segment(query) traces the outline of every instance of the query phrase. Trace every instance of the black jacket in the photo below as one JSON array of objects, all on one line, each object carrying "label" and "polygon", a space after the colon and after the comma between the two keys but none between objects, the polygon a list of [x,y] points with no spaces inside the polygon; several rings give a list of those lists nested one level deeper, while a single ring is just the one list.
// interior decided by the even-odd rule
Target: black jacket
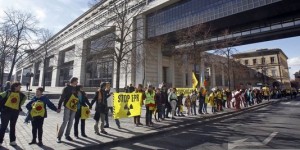
[{"label": "black jacket", "polygon": [[63,89],[63,90],[59,100],[58,107],[58,109],[61,109],[62,102],[64,106],[65,106],[67,102],[72,95],[73,93],[77,98],[76,89],[76,88],[72,86],[68,85]]}]

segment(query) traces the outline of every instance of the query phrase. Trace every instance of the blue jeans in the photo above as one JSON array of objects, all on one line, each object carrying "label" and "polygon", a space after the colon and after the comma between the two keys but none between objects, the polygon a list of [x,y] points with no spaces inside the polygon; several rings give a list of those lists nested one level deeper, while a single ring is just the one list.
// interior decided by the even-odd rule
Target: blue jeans
[{"label": "blue jeans", "polygon": [[197,114],[196,111],[196,101],[194,104],[192,101],[191,109],[191,113],[195,115]]},{"label": "blue jeans", "polygon": [[203,111],[202,109],[203,113],[207,113],[207,103],[204,103],[203,106]]},{"label": "blue jeans", "polygon": [[[110,110],[113,115],[113,107],[108,107],[108,112],[106,113],[105,114],[105,125],[108,126],[109,126],[109,124],[108,113]],[[115,122],[118,127],[120,127],[120,123],[119,119],[115,119]]]}]

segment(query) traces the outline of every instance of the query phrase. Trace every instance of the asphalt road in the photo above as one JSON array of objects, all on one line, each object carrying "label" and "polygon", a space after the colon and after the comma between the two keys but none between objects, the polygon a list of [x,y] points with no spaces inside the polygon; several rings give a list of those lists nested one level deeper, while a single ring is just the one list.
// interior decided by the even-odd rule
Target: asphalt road
[{"label": "asphalt road", "polygon": [[122,145],[107,147],[104,149],[116,149],[120,150],[133,149],[169,149],[173,150],[182,149],[208,150],[239,149],[300,149],[300,97],[297,100],[285,101],[275,104],[270,105],[261,109],[243,114],[235,117],[218,122],[214,122],[202,125],[195,125],[189,128],[182,128],[182,130],[162,135],[157,135],[157,137],[148,139],[143,139],[130,143],[125,143]]}]

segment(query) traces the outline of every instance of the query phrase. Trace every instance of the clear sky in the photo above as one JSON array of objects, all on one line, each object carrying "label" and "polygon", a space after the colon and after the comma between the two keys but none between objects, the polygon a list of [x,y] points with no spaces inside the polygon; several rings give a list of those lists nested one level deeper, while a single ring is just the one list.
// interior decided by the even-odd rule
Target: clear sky
[{"label": "clear sky", "polygon": [[[89,0],[0,0],[0,18],[3,17],[3,11],[13,8],[14,9],[19,9],[23,11],[28,11],[35,15],[39,21],[39,27],[47,28],[55,34],[56,33],[74,20],[79,16],[85,12],[89,8],[88,4]],[[266,48],[279,48],[283,50],[289,58],[288,61],[289,67],[291,67],[290,72],[291,77],[294,78],[293,74],[300,69],[300,37],[292,37],[294,38],[289,38],[278,40],[271,41],[239,46],[235,48],[240,52],[253,49]]]}]

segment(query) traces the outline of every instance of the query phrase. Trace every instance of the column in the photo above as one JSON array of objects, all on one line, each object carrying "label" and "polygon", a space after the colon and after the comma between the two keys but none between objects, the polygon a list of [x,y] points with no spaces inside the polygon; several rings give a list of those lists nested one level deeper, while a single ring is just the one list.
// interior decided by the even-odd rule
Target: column
[{"label": "column", "polygon": [[225,79],[224,68],[224,64],[221,65],[222,69],[221,67],[222,73],[221,71],[222,79],[222,87],[225,87]]},{"label": "column", "polygon": [[[147,65],[145,45],[143,44],[141,44],[136,47],[135,56],[134,60],[136,64],[135,66],[135,70],[132,74],[132,77],[135,82],[136,85],[139,84],[146,84],[147,80],[146,75],[146,67]],[[139,15],[138,17],[137,15],[137,20],[135,25],[134,28],[140,28],[145,26],[146,22],[145,16],[143,15]],[[145,35],[146,31],[145,28],[141,28],[142,31],[136,32],[135,33],[133,38],[137,40],[141,40],[145,39]],[[144,80],[144,83],[143,82]]]},{"label": "column", "polygon": [[199,58],[201,58],[200,63],[200,76],[199,80],[201,88],[202,87],[204,87],[204,73],[206,69],[204,63],[203,52],[200,53],[201,57]]},{"label": "column", "polygon": [[78,79],[78,84],[79,84],[83,85],[85,80],[85,75],[84,77],[85,71],[86,54],[86,46],[87,48],[86,42],[82,41],[77,41],[75,47],[75,51],[73,67],[73,77],[77,77]]},{"label": "column", "polygon": [[21,69],[21,74],[20,81],[18,82],[22,83],[23,77],[23,72],[24,68]]},{"label": "column", "polygon": [[[36,71],[35,68],[36,63],[32,63],[32,70],[34,70],[30,72],[34,73],[32,74],[35,75],[36,72],[35,71]],[[32,87],[34,82],[34,75],[33,77],[30,77],[30,87]]]},{"label": "column", "polygon": [[212,72],[211,77],[211,86],[214,87],[216,86],[216,82],[215,69],[215,64],[212,64],[212,68],[211,66],[212,69],[211,74]]},{"label": "column", "polygon": [[170,70],[170,76],[171,80],[172,86],[173,87],[177,86],[175,84],[175,69],[174,60],[174,56],[171,57]]},{"label": "column", "polygon": [[40,69],[40,73],[38,86],[42,87],[40,86],[42,86],[44,71],[44,66],[45,68],[43,61],[43,59],[41,63],[40,65],[41,65]]}]

